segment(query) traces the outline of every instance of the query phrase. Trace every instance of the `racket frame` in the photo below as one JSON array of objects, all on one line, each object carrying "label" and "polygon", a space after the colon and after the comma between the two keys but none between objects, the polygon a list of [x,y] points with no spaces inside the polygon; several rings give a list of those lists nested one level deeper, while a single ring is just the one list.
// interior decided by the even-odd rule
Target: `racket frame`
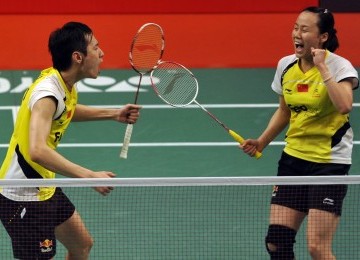
[{"label": "racket frame", "polygon": [[[129,61],[131,66],[139,75],[139,81],[136,92],[134,102],[134,104],[137,104],[141,84],[143,76],[148,73],[152,71],[160,62],[164,52],[165,44],[164,34],[163,30],[160,25],[159,25],[155,23],[146,23],[140,27],[133,39],[130,47],[129,56]],[[149,66],[149,69],[145,71],[141,71],[134,63],[133,55],[133,51],[136,46],[136,43],[142,31],[148,27],[149,26],[156,26],[158,30],[159,29],[161,37],[161,48],[159,53],[159,57],[156,62],[153,66]],[[133,129],[133,125],[129,123],[127,126],[124,137],[122,148],[120,152],[120,158],[126,159],[127,157],[128,151],[130,144],[130,140],[132,135]]]},{"label": "racket frame", "polygon": [[[244,138],[234,131],[232,130],[228,127],[213,114],[197,101],[196,99],[198,95],[198,91],[199,87],[197,78],[194,75],[190,70],[183,65],[179,63],[172,61],[162,61],[151,71],[150,78],[151,84],[153,89],[157,96],[167,104],[173,107],[177,107],[182,108],[194,103],[197,105],[205,112],[214,120],[227,131],[230,136],[236,141],[241,144],[245,141]],[[165,99],[160,93],[157,88],[155,80],[154,73],[162,64],[170,64],[181,67],[184,70],[189,73],[189,74],[194,81],[196,85],[196,91],[194,96],[192,100],[189,102],[185,104],[174,104]],[[257,159],[261,157],[262,155],[261,153],[257,151],[254,156]],[[156,79],[159,80],[161,79]]]},{"label": "racket frame", "polygon": [[[151,85],[154,91],[161,100],[167,104],[173,107],[185,107],[195,102],[201,107],[202,106],[198,103],[196,101],[199,91],[199,87],[198,82],[196,78],[192,72],[187,68],[181,64],[173,61],[162,61],[151,71],[150,76]],[[165,99],[159,92],[157,87],[155,78],[153,74],[162,64],[172,64],[176,66],[178,66],[185,70],[192,77],[190,78],[194,80],[196,87],[196,89],[194,97],[188,103],[184,104],[174,104]]]}]

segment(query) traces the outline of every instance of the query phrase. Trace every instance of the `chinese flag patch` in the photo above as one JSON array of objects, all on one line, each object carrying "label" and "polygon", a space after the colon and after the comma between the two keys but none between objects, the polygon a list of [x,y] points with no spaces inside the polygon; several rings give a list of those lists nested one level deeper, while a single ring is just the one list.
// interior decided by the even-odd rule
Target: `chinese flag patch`
[{"label": "chinese flag patch", "polygon": [[72,111],[71,110],[67,112],[67,118],[70,118],[72,114]]},{"label": "chinese flag patch", "polygon": [[308,92],[308,84],[298,84],[297,87],[297,91],[300,92]]}]

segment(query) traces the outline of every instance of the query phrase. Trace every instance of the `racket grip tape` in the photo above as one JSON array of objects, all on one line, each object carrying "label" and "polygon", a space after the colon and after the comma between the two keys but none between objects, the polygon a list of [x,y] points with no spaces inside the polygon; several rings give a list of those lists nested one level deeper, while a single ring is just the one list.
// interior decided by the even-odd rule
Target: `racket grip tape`
[{"label": "racket grip tape", "polygon": [[[234,140],[241,144],[245,141],[243,137],[242,137],[238,134],[232,130],[229,130],[229,134],[233,137]],[[259,159],[262,155],[263,154],[258,151],[256,151],[255,156],[256,159]]]},{"label": "racket grip tape", "polygon": [[120,154],[120,158],[127,159],[128,150],[130,142],[133,129],[133,124],[128,124],[126,130],[122,147]]}]

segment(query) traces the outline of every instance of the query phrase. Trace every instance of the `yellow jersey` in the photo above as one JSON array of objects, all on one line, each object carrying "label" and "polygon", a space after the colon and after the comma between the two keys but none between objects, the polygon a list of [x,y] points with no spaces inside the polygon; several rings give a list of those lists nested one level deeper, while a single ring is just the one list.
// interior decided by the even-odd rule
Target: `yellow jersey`
[{"label": "yellow jersey", "polygon": [[[18,112],[14,129],[6,156],[0,170],[0,179],[42,179],[55,178],[55,173],[32,161],[29,154],[29,126],[32,108],[37,101],[42,98],[51,96],[57,100],[57,108],[52,120],[51,130],[47,139],[47,145],[54,150],[58,145],[73,116],[77,102],[77,91],[75,85],[70,93],[59,72],[53,68],[49,68],[42,71],[36,81],[26,90]],[[5,187],[1,189],[1,194],[10,199],[18,201],[40,201],[48,199],[55,193],[55,187],[21,188],[11,188]]]},{"label": "yellow jersey", "polygon": [[[330,163],[351,164],[351,158],[353,142],[353,132],[349,122],[349,114],[344,115],[338,112],[332,103],[329,96],[325,85],[319,71],[315,66],[304,74],[299,66],[298,60],[294,54],[283,58],[279,62],[272,86],[273,90],[284,97],[284,99],[291,112],[290,120],[285,139],[286,143],[284,151],[290,155],[304,160],[321,163]],[[352,80],[354,89],[358,87],[358,74],[349,61],[333,53],[327,51],[325,62],[333,78],[338,82],[348,78]]]}]

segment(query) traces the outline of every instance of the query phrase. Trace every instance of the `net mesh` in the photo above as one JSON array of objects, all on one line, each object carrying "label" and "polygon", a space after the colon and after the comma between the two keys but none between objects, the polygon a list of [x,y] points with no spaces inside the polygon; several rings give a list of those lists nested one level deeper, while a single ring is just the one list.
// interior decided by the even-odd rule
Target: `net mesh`
[{"label": "net mesh", "polygon": [[150,23],[145,25],[141,28],[135,37],[132,43],[131,48],[129,55],[129,59],[132,66],[137,72],[144,74],[151,71],[158,63],[162,56],[164,48],[164,44],[163,31],[159,25]]},{"label": "net mesh", "polygon": [[[0,186],[32,187],[47,186],[60,186],[75,205],[95,241],[89,259],[241,259],[269,259],[264,243],[269,221],[269,204],[274,184],[306,185],[348,184],[348,192],[344,202],[341,220],[334,238],[333,251],[338,259],[360,259],[358,235],[360,231],[358,223],[360,213],[358,209],[360,176],[334,177],[321,178],[273,177],[191,178],[150,178],[128,179],[68,179],[16,181],[1,180]],[[296,259],[310,259],[306,244],[306,219],[296,238],[295,251]],[[12,259],[11,241],[5,230],[1,226],[0,237],[0,259]],[[102,196],[89,187],[94,186],[115,186],[114,191],[107,197]],[[64,258],[66,250],[59,242],[56,259]]]},{"label": "net mesh", "polygon": [[184,67],[179,64],[172,62],[162,62],[152,71],[151,76],[152,86],[159,97],[167,103],[173,106],[178,107],[186,106],[194,101],[197,95],[198,91],[198,85],[196,79],[191,72]]}]

